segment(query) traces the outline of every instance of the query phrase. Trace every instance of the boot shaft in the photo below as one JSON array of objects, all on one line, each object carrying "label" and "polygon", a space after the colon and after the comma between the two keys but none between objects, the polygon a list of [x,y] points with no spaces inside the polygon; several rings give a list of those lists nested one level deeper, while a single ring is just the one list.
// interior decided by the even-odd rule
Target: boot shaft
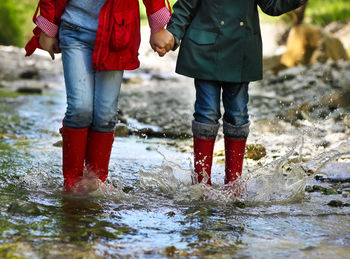
[{"label": "boot shaft", "polygon": [[108,133],[103,133],[95,131],[90,129],[89,131],[88,138],[87,150],[86,159],[86,168],[92,172],[103,182],[105,181],[108,175],[108,168],[110,159],[111,151],[114,140],[114,132]]},{"label": "boot shaft", "polygon": [[88,128],[78,129],[74,129],[63,126],[60,130],[62,137],[63,144],[62,147],[63,169],[64,183],[64,189],[69,192],[81,178],[83,175],[85,155],[86,155],[87,140],[88,132]]},{"label": "boot shaft", "polygon": [[194,165],[195,173],[197,173],[198,179],[198,183],[202,182],[204,178],[208,178],[207,182],[206,183],[210,185],[211,185],[211,172],[213,156],[214,145],[215,143],[215,138],[210,139],[206,139],[198,138],[194,136],[193,139],[194,145]]},{"label": "boot shaft", "polygon": [[243,163],[245,151],[246,139],[234,139],[226,137],[225,138],[225,184],[227,184],[236,180],[238,176],[240,176],[242,172]]}]

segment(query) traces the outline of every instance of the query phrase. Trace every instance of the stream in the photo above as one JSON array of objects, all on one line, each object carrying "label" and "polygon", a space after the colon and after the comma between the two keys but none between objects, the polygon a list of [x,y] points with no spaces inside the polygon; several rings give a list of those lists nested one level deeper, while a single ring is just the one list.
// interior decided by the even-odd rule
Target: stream
[{"label": "stream", "polygon": [[[44,95],[21,95],[13,97],[1,97],[0,112],[0,258],[227,258],[348,258],[350,251],[350,214],[349,197],[350,183],[346,181],[333,183],[316,179],[313,174],[307,174],[300,164],[286,163],[295,150],[303,150],[303,140],[294,135],[294,145],[278,150],[283,155],[263,165],[251,167],[247,162],[241,180],[245,190],[243,197],[235,198],[222,184],[224,163],[215,163],[213,167],[213,187],[191,184],[192,153],[180,151],[168,144],[168,139],[144,138],[138,136],[116,137],[112,151],[109,178],[98,190],[85,196],[71,196],[62,194],[61,149],[58,144],[61,138],[58,132],[65,109],[65,93],[61,89],[46,90]],[[344,141],[345,150],[331,150],[314,156],[311,160],[316,171],[322,167],[325,161],[349,155],[349,141]],[[188,140],[176,140],[186,144]]]}]

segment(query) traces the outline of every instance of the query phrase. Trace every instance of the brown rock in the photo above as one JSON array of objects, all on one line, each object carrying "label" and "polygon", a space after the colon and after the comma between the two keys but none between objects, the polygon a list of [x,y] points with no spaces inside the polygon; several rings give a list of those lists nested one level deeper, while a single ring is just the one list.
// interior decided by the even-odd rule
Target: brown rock
[{"label": "brown rock", "polygon": [[291,30],[288,37],[287,44],[287,48],[286,52],[282,55],[281,59],[281,63],[287,67],[291,67],[300,64],[307,65],[315,63],[316,61],[320,62],[324,62],[328,59],[338,60],[341,59],[345,60],[349,60],[349,57],[343,45],[339,39],[326,32],[321,28],[317,26],[311,25],[295,25]]},{"label": "brown rock", "polygon": [[264,72],[268,71],[272,71],[275,75],[276,74],[280,71],[286,68],[287,67],[283,64],[281,62],[282,55],[274,55],[276,56],[264,57],[263,60],[263,70]]},{"label": "brown rock", "polygon": [[304,103],[299,106],[295,108],[293,108],[289,110],[284,114],[280,115],[281,119],[291,122],[295,121],[299,119],[305,119],[305,117],[307,117],[309,113],[311,108],[309,104],[308,103]]},{"label": "brown rock", "polygon": [[341,107],[350,107],[350,88],[349,90],[339,91],[340,92],[335,92],[329,95],[322,98],[320,102],[322,106],[323,105],[328,107],[331,109],[335,109]]},{"label": "brown rock", "polygon": [[20,93],[29,94],[42,94],[43,91],[42,88],[36,87],[21,87],[17,89],[16,92]]},{"label": "brown rock", "polygon": [[62,140],[60,140],[56,142],[52,145],[55,147],[62,147],[63,145],[63,144]]},{"label": "brown rock", "polygon": [[129,134],[129,130],[127,126],[125,125],[117,125],[115,132],[115,136],[120,137],[127,137]]},{"label": "brown rock", "polygon": [[255,120],[253,124],[254,130],[261,132],[281,133],[283,133],[286,131],[285,126],[280,120],[273,118],[262,118],[264,119],[259,119]]},{"label": "brown rock", "polygon": [[349,129],[350,127],[350,114],[349,116],[348,114],[344,116],[343,121],[346,127],[347,126]]},{"label": "brown rock", "polygon": [[259,144],[250,144],[246,145],[246,157],[257,161],[261,159],[261,158],[266,156],[266,149],[263,145]]}]

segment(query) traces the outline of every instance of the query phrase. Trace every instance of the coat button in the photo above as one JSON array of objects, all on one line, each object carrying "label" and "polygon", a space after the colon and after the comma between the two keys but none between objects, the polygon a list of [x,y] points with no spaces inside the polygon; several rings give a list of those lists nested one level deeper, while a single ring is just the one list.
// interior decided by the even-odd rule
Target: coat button
[{"label": "coat button", "polygon": [[244,26],[244,22],[242,20],[240,23],[240,26]]},{"label": "coat button", "polygon": [[226,22],[222,21],[219,23],[223,26],[225,23]]}]

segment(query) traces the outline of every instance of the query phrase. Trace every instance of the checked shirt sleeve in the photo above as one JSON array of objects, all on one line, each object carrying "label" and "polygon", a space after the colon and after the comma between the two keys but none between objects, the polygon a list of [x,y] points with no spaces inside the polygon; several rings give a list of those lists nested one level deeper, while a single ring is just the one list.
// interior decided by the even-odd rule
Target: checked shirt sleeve
[{"label": "checked shirt sleeve", "polygon": [[47,36],[51,37],[55,37],[57,34],[58,30],[58,26],[55,24],[47,20],[47,19],[40,15],[41,16],[38,16],[36,20],[36,24]]},{"label": "checked shirt sleeve", "polygon": [[148,16],[149,25],[151,29],[151,32],[152,34],[157,32],[164,28],[167,23],[169,22],[171,14],[167,7],[163,7],[163,8]]}]

